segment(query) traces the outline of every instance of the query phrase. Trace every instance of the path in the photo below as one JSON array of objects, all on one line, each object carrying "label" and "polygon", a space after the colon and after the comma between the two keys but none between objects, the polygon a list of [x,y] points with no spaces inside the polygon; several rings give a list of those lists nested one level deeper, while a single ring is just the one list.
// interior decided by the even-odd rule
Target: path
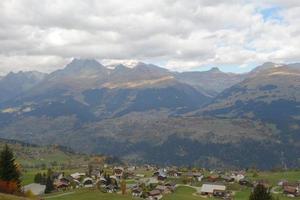
[{"label": "path", "polygon": [[44,199],[48,199],[55,198],[68,195],[75,193],[76,192],[66,192],[68,193],[64,193],[56,195],[44,197]]},{"label": "path", "polygon": [[279,188],[281,187],[278,186],[273,187],[271,189],[271,193],[278,194],[282,192],[275,191]]}]

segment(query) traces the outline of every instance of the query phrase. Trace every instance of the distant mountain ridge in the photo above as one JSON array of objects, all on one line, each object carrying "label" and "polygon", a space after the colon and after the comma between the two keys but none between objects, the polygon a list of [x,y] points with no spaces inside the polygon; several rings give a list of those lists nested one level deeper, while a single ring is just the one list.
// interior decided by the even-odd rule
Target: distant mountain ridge
[{"label": "distant mountain ridge", "polygon": [[300,166],[296,158],[300,158],[298,149],[300,145],[299,130],[300,85],[299,64],[282,64],[266,63],[245,74],[225,73],[216,68],[203,72],[173,72],[155,65],[138,62],[129,67],[121,64],[105,66],[93,59],[75,59],[64,68],[48,74],[32,72],[11,73],[0,80],[0,137],[15,139],[47,145],[53,143],[71,147],[79,151],[90,153],[102,153],[123,158],[135,162],[146,162],[176,164],[199,164],[207,166],[241,166],[246,167],[256,163],[258,167],[267,168],[284,163],[289,166]]}]

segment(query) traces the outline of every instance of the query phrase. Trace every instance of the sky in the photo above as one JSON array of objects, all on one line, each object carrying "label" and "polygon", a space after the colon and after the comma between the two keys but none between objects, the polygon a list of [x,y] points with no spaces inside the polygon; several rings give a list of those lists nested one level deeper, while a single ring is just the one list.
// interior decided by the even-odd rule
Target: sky
[{"label": "sky", "polygon": [[21,71],[36,70],[44,72],[50,72],[63,67],[74,58],[93,58],[105,63],[130,63],[137,60],[158,65],[176,71],[206,70],[212,67],[218,67],[224,71],[240,73],[248,71],[260,64],[269,61],[280,63],[289,63],[300,62],[300,0],[294,0],[188,0],[65,0],[0,0],[0,76],[12,71]]}]

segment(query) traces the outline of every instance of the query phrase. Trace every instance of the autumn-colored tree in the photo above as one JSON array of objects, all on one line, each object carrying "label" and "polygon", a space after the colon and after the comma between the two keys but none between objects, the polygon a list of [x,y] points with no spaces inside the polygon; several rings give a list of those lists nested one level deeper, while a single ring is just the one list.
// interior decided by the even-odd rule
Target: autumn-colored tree
[{"label": "autumn-colored tree", "polygon": [[121,191],[124,196],[126,193],[126,182],[123,178],[120,184],[121,184]]}]

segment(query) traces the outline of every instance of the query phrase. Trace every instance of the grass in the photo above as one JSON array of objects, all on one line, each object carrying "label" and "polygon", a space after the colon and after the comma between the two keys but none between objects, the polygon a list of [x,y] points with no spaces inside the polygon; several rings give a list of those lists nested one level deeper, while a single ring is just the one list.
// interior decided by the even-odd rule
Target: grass
[{"label": "grass", "polygon": [[56,194],[48,195],[44,197],[45,199],[54,200],[96,200],[100,200],[98,199],[105,200],[131,200],[133,199],[130,194],[126,195],[117,194],[103,193],[98,190],[94,190],[82,189],[83,190],[78,190],[71,194],[67,194],[63,196],[59,196]]},{"label": "grass", "polygon": [[22,197],[21,197],[10,195],[0,193],[0,200],[29,200],[29,199]]},{"label": "grass", "polygon": [[192,188],[183,186],[179,186],[174,193],[170,194],[164,196],[163,200],[203,200],[208,198],[202,198],[198,196],[194,196],[193,193],[196,193],[196,190]]},{"label": "grass", "polygon": [[253,177],[252,174],[248,174],[250,178],[250,179],[255,180],[261,179],[266,180],[268,180],[271,185],[276,186],[279,180],[283,180],[281,179],[287,180],[292,182],[299,181],[300,181],[300,171],[291,171],[273,172],[270,171],[266,172],[259,172],[257,177]]}]

